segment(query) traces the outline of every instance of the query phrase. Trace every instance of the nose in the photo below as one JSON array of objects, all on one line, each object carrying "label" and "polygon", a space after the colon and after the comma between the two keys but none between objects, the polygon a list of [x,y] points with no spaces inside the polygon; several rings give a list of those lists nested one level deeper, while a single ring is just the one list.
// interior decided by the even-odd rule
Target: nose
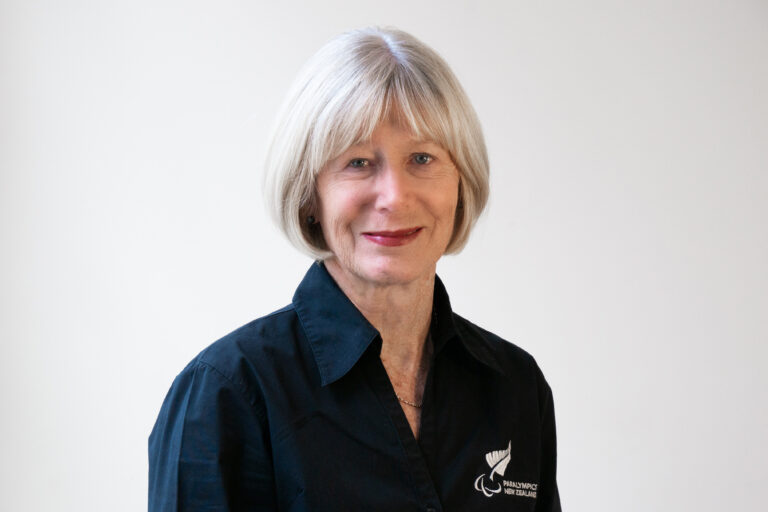
[{"label": "nose", "polygon": [[379,170],[375,184],[375,189],[376,197],[375,204],[377,210],[395,210],[402,207],[407,201],[412,191],[411,176],[409,175],[405,166],[387,162]]}]

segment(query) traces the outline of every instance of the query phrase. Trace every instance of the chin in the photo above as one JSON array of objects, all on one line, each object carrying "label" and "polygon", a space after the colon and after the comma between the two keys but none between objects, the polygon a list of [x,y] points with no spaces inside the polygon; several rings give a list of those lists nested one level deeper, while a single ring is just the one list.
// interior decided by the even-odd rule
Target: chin
[{"label": "chin", "polygon": [[376,261],[363,263],[360,267],[361,273],[370,281],[382,285],[386,285],[405,284],[434,273],[434,265],[417,265],[397,259],[383,258]]}]

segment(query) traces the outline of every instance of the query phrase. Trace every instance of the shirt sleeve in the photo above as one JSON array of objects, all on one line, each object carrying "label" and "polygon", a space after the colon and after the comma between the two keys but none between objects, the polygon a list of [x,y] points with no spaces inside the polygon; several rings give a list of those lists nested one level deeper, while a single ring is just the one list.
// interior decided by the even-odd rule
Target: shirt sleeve
[{"label": "shirt sleeve", "polygon": [[166,397],[149,439],[149,512],[215,511],[276,511],[273,471],[263,402],[245,393],[215,368],[205,363],[197,361],[190,364],[176,379]]},{"label": "shirt sleeve", "polygon": [[556,462],[557,456],[555,419],[553,398],[551,389],[540,370],[537,367],[539,383],[539,408],[541,416],[541,454],[542,458],[539,490],[536,502],[536,512],[562,512],[556,478]]}]

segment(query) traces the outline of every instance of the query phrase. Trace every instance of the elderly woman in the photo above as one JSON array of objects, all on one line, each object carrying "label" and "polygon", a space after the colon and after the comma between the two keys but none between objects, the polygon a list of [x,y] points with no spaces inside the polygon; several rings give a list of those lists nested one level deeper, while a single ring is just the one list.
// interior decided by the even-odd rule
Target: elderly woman
[{"label": "elderly woman", "polygon": [[434,272],[442,254],[459,252],[488,199],[488,160],[478,119],[455,76],[435,52],[408,34],[393,30],[367,29],[344,34],[323,47],[308,64],[294,86],[278,121],[267,161],[273,210],[278,224],[296,246],[316,258],[287,307],[245,325],[208,347],[179,374],[167,396],[149,440],[149,510],[318,511],[560,510],[555,474],[555,429],[552,393],[531,355],[453,313],[446,290]]}]

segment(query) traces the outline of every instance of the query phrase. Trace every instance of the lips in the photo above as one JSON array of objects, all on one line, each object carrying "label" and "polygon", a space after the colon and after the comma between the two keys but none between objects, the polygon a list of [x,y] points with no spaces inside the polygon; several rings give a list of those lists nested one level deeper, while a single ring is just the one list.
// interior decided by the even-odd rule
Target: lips
[{"label": "lips", "polygon": [[408,244],[418,236],[423,228],[420,227],[414,227],[397,230],[374,231],[361,233],[368,240],[379,245],[388,246],[398,246]]}]

